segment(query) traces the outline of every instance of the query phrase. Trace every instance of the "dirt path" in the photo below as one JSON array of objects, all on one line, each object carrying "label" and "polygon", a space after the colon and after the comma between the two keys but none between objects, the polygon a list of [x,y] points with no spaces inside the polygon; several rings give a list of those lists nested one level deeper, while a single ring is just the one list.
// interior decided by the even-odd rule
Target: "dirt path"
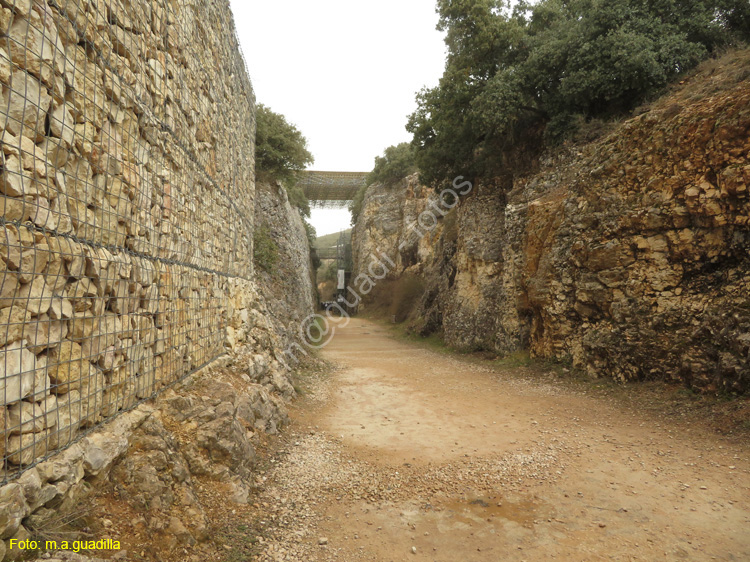
[{"label": "dirt path", "polygon": [[331,378],[319,384],[294,410],[295,426],[264,483],[263,500],[270,510],[262,560],[482,561],[589,560],[750,560],[750,447],[722,440],[698,429],[663,423],[594,398],[530,381],[390,338],[383,327],[355,318],[322,353],[341,367]]}]

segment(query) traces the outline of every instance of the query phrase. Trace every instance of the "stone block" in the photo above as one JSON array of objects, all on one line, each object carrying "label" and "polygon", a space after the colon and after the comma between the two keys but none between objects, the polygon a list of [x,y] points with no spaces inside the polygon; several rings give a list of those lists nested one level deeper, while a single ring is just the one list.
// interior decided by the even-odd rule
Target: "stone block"
[{"label": "stone block", "polygon": [[37,403],[24,401],[14,403],[7,408],[4,422],[5,432],[11,435],[17,435],[29,433],[38,433],[44,431],[46,423],[43,410]]},{"label": "stone block", "polygon": [[10,435],[4,440],[0,440],[0,457],[6,458],[9,463],[20,467],[27,466],[33,463],[38,459],[46,455],[50,451],[49,440],[49,435],[47,429],[37,433],[26,433],[19,435]]},{"label": "stone block", "polygon": [[0,309],[0,325],[3,329],[0,329],[0,346],[5,346],[11,343],[19,341],[25,338],[29,341],[33,337],[28,332],[33,332],[33,328],[30,330],[27,325],[31,322],[31,313],[22,306],[23,303],[16,301],[19,306],[12,306],[8,308]]},{"label": "stone block", "polygon": [[18,483],[11,483],[0,488],[0,539],[7,539],[12,537],[18,530],[22,521],[28,514],[29,508],[25,498],[23,487]]},{"label": "stone block", "polygon": [[45,371],[46,359],[38,358],[27,349],[25,341],[12,343],[0,349],[0,407],[31,397],[42,397],[47,395],[49,390],[49,378]]},{"label": "stone block", "polygon": [[[55,298],[52,289],[47,285],[44,277],[40,275],[34,277],[32,282],[21,286],[18,295],[18,304],[25,307],[28,312],[35,316],[40,316],[48,313],[52,305],[53,299]],[[37,256],[38,252],[31,250]]]},{"label": "stone block", "polygon": [[3,92],[0,98],[0,124],[16,136],[23,134],[35,141],[43,139],[46,118],[52,99],[44,85],[35,77],[19,69],[12,71],[9,88],[3,88]]}]

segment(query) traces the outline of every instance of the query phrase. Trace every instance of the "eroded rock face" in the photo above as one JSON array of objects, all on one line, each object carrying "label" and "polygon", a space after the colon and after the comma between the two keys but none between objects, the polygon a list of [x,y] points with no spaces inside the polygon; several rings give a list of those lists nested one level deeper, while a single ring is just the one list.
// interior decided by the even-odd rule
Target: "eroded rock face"
[{"label": "eroded rock face", "polygon": [[663,379],[682,381],[701,389],[743,392],[750,388],[750,359],[747,342],[750,331],[750,263],[747,249],[750,244],[750,209],[747,186],[750,182],[750,138],[750,88],[747,81],[698,101],[677,95],[660,103],[651,111],[624,124],[621,130],[573,159],[563,177],[546,171],[529,182],[518,183],[512,196],[533,201],[518,211],[525,230],[524,260],[516,265],[524,268],[523,285],[532,322],[531,350],[538,356],[568,358],[592,375],[621,379]]},{"label": "eroded rock face", "polygon": [[262,183],[257,186],[255,214],[256,232],[261,228],[273,240],[278,250],[277,264],[272,272],[255,271],[260,291],[268,307],[277,332],[284,336],[286,345],[300,340],[303,321],[312,314],[316,305],[315,298],[314,280],[311,276],[312,268],[309,245],[304,224],[298,210],[290,205],[286,191],[281,186]]},{"label": "eroded rock face", "polygon": [[[356,279],[359,275],[380,276],[381,272],[376,262],[386,263],[390,278],[415,268],[420,269],[432,256],[432,242],[443,229],[439,223],[429,223],[428,228],[421,227],[418,220],[434,199],[430,191],[419,184],[417,176],[413,175],[394,185],[375,184],[367,190],[360,215],[352,233],[352,251],[354,266],[352,278]],[[383,255],[391,262],[384,260]]]},{"label": "eroded rock face", "polygon": [[625,380],[659,379],[683,382],[700,390],[746,392],[750,387],[750,195],[750,85],[737,68],[748,64],[747,53],[737,57],[743,64],[724,59],[728,69],[716,76],[698,75],[692,83],[711,82],[711,93],[696,97],[688,87],[660,101],[649,111],[628,121],[600,142],[541,159],[541,171],[530,177],[516,178],[505,196],[501,190],[478,186],[428,234],[418,239],[417,263],[406,262],[400,253],[412,222],[404,209],[426,209],[436,196],[414,188],[415,177],[387,194],[380,185],[370,188],[352,238],[359,271],[366,267],[362,257],[380,249],[397,258],[394,276],[417,272],[427,288],[420,304],[421,318],[415,327],[425,333],[442,329],[448,344],[464,348],[489,349],[504,354],[527,348],[536,356],[568,361],[592,375]]}]

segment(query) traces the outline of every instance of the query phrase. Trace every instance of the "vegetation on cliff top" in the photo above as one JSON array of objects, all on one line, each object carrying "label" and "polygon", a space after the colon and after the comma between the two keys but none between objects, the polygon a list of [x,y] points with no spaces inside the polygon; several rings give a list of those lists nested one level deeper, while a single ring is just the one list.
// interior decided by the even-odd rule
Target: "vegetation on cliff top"
[{"label": "vegetation on cliff top", "polygon": [[315,160],[307,148],[307,142],[305,138],[295,125],[289,123],[283,115],[274,112],[260,103],[257,108],[256,121],[257,130],[256,135],[256,176],[258,180],[267,182],[280,181],[286,190],[291,204],[297,207],[305,217],[310,217],[310,210],[309,203],[302,190],[297,187],[298,172],[303,170]]},{"label": "vegetation on cliff top", "polygon": [[[315,270],[321,264],[313,247],[316,236],[315,228],[305,219],[310,217],[311,210],[309,202],[302,189],[297,185],[298,173],[314,162],[314,158],[307,148],[307,140],[294,124],[289,123],[283,115],[274,112],[266,106],[259,104],[256,111],[256,180],[263,182],[280,182],[286,191],[291,205],[299,209],[302,216],[311,253],[311,258]],[[268,232],[259,227],[255,233],[256,241],[254,256],[256,264],[263,270],[270,271],[277,260],[276,252],[269,242],[273,242]]]},{"label": "vegetation on cliff top", "polygon": [[534,3],[519,1],[512,10],[509,3],[501,0],[438,0],[439,29],[446,32],[448,54],[444,74],[437,88],[424,89],[417,95],[418,109],[409,117],[407,128],[412,134],[417,164],[424,184],[437,186],[457,176],[491,179],[504,171],[503,155],[521,144],[522,139],[552,143],[562,141],[579,124],[593,118],[609,118],[627,112],[720,48],[750,39],[750,4],[745,0],[540,0]]},{"label": "vegetation on cliff top", "polygon": [[406,142],[386,148],[383,155],[375,157],[375,166],[367,177],[366,185],[361,187],[349,205],[349,209],[352,215],[352,225],[354,225],[361,211],[366,190],[371,185],[378,183],[389,185],[401,180],[418,171],[416,164],[414,147],[410,142]]}]

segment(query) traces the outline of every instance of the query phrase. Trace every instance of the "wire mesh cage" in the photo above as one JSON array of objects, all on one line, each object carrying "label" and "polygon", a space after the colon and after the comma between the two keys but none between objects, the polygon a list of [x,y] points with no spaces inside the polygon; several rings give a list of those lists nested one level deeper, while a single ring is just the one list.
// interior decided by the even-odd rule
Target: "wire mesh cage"
[{"label": "wire mesh cage", "polygon": [[231,279],[249,280],[252,274],[254,96],[233,28],[218,33],[232,17],[227,3],[206,1],[86,0],[2,1],[0,8],[0,203],[3,207],[0,241],[0,481],[4,482],[75,440],[101,422],[151,396],[222,354]]}]

